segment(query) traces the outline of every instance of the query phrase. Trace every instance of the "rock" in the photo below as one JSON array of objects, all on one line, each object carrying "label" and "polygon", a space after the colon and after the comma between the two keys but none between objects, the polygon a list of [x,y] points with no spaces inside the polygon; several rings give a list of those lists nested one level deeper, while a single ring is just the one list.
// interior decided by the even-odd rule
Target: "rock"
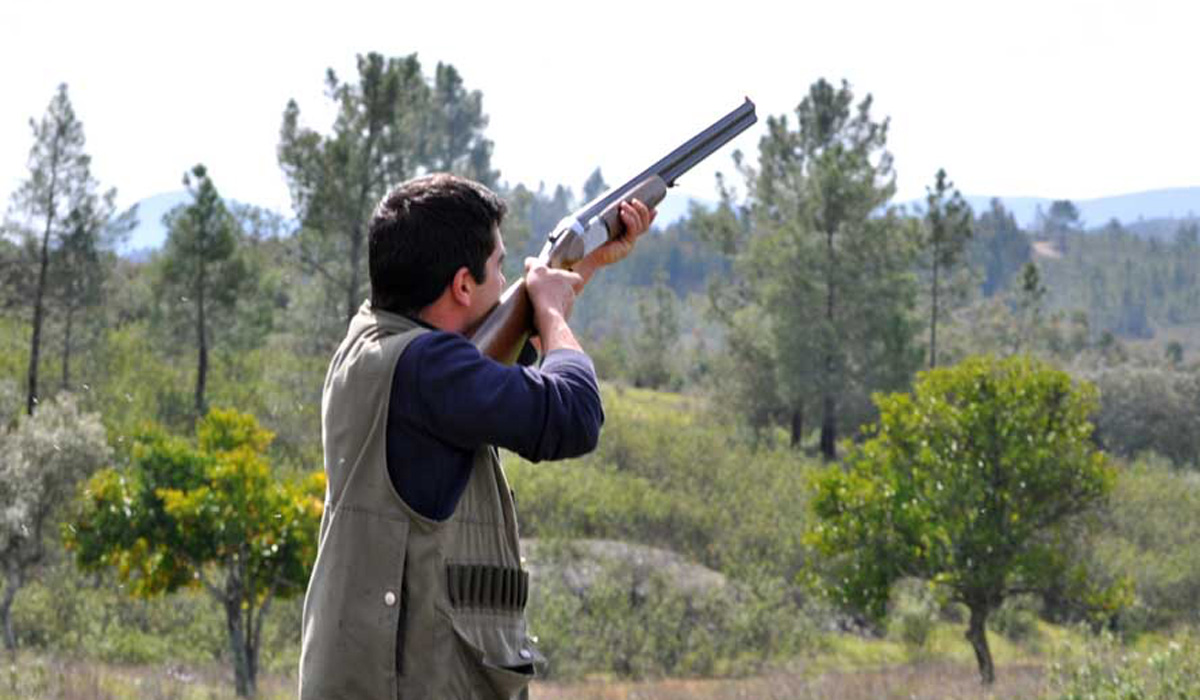
[{"label": "rock", "polygon": [[623,541],[585,539],[548,541],[530,538],[523,540],[521,545],[534,586],[545,585],[557,578],[576,595],[584,596],[604,576],[613,572],[630,577],[631,593],[642,597],[648,594],[648,581],[656,576],[689,598],[717,593],[735,594],[732,586],[723,574],[690,561],[673,551]]}]

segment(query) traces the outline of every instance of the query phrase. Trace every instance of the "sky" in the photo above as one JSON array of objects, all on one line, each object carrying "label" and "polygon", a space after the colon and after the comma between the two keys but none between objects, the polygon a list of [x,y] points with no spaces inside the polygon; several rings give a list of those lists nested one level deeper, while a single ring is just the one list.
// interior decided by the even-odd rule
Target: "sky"
[{"label": "sky", "polygon": [[597,165],[611,185],[626,180],[749,97],[757,103],[760,125],[679,181],[686,195],[715,200],[715,172],[741,186],[729,156],[735,147],[754,159],[766,116],[791,114],[816,79],[848,80],[857,96],[873,95],[872,115],[890,119],[889,149],[894,155],[899,201],[920,198],[940,167],[965,194],[1085,199],[1162,188],[1200,186],[1200,2],[1021,0],[998,2],[911,0],[821,2],[566,2],[407,2],[133,1],[4,0],[0,7],[0,198],[5,204],[27,171],[31,118],[42,116],[58,84],[64,81],[85,131],[95,174],[104,188],[117,187],[120,206],[181,187],[182,173],[202,161],[225,196],[290,213],[290,198],[275,155],[283,107],[296,98],[304,125],[327,132],[333,111],[323,92],[325,70],[352,77],[357,54],[375,51],[394,57],[416,52],[429,76],[438,62],[454,64],[469,89],[482,90],[494,163],[508,184],[580,186]]}]

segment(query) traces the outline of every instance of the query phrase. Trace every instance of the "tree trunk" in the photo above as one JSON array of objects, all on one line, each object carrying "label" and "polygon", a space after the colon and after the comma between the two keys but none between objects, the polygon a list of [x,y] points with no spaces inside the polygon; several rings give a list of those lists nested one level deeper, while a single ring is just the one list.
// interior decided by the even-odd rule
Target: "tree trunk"
[{"label": "tree trunk", "polygon": [[64,338],[62,358],[62,390],[68,391],[70,387],[70,359],[72,336],[74,308],[72,302],[68,301],[66,312]]},{"label": "tree trunk", "polygon": [[51,175],[46,204],[46,225],[43,235],[41,250],[38,283],[35,291],[33,324],[28,374],[27,415],[33,415],[37,401],[37,386],[41,333],[44,317],[44,299],[47,284],[49,260],[49,243],[53,227],[57,184],[59,152],[59,137],[62,131],[60,123],[55,136],[52,149],[50,171]]},{"label": "tree trunk", "polygon": [[201,262],[198,288],[197,293],[197,323],[196,327],[198,348],[198,368],[195,395],[195,404],[196,420],[202,419],[205,414],[205,395],[208,366],[205,308],[205,268],[203,262]]},{"label": "tree trunk", "polygon": [[820,437],[820,450],[825,460],[832,461],[836,459],[836,435],[837,431],[836,400],[832,394],[825,394],[823,401],[823,410],[822,425]]},{"label": "tree trunk", "polygon": [[242,608],[246,594],[239,578],[232,573],[227,583],[223,603],[226,614],[227,629],[234,668],[235,692],[239,697],[250,698],[256,694],[256,684],[255,661],[252,657],[254,652],[249,646],[250,639],[242,617]]},{"label": "tree trunk", "polygon": [[939,279],[939,268],[937,260],[937,250],[935,246],[932,274],[932,298],[931,321],[930,350],[930,368],[937,367],[937,334]]},{"label": "tree trunk", "polygon": [[[820,439],[820,450],[825,460],[832,461],[836,459],[837,406],[834,394],[835,388],[831,388],[835,365],[835,360],[832,347],[828,347],[825,359],[826,381],[827,385],[823,397],[823,412]],[[834,245],[834,230],[830,229],[826,232],[829,267],[827,282],[826,317],[829,335],[828,342],[832,343],[836,327],[836,314],[835,310],[837,266],[836,251]],[[833,387],[840,387],[840,382],[832,384]]]},{"label": "tree trunk", "polygon": [[971,644],[975,653],[983,686],[990,686],[994,683],[995,675],[993,662],[986,634],[986,621],[989,611],[986,606],[970,607],[969,627],[965,636]]},{"label": "tree trunk", "polygon": [[791,447],[796,448],[800,448],[803,437],[803,423],[804,421],[803,408],[798,408],[792,413],[791,420]]},{"label": "tree trunk", "polygon": [[8,568],[3,596],[0,602],[0,620],[3,626],[5,648],[11,652],[16,650],[17,643],[14,631],[12,626],[11,611],[15,596],[24,583],[19,570]]}]

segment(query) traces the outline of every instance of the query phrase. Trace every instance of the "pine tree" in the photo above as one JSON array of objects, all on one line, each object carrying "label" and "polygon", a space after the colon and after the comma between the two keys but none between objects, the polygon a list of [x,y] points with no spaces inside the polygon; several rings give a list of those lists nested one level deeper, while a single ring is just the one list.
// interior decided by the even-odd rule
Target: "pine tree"
[{"label": "pine tree", "polygon": [[925,262],[929,275],[931,305],[930,310],[930,334],[929,367],[937,367],[937,330],[941,300],[940,295],[949,276],[958,262],[972,233],[972,217],[970,208],[948,178],[944,169],[938,169],[933,187],[927,189],[923,243]]},{"label": "pine tree", "polygon": [[165,217],[168,235],[155,285],[169,315],[179,317],[191,326],[197,353],[197,371],[194,395],[194,418],[201,418],[208,412],[205,395],[209,371],[209,359],[215,315],[233,310],[241,291],[254,282],[254,276],[238,253],[239,233],[236,222],[226,207],[205,167],[197,164],[183,179],[193,198],[193,203],[176,208]]},{"label": "pine tree", "polygon": [[97,234],[112,214],[113,189],[102,197],[97,195],[98,183],[90,173],[90,157],[84,152],[85,140],[82,123],[77,118],[69,98],[66,84],[61,84],[40,121],[30,120],[35,142],[29,154],[29,178],[21,184],[14,197],[15,209],[26,217],[29,231],[38,238],[35,245],[36,268],[29,297],[32,308],[32,329],[27,377],[26,412],[32,416],[39,399],[39,368],[50,299],[56,279],[51,268],[56,257],[67,261],[71,252],[59,256],[59,250],[68,240],[73,250],[95,247]]}]

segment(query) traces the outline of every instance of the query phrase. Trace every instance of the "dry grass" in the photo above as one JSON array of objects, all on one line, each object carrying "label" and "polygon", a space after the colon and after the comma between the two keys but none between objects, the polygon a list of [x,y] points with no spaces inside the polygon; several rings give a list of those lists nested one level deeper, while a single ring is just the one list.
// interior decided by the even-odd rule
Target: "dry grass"
[{"label": "dry grass", "polygon": [[1042,668],[1036,665],[1020,665],[997,668],[997,683],[990,689],[981,688],[976,667],[938,662],[901,665],[882,669],[847,672],[828,672],[812,677],[802,673],[787,673],[733,680],[669,680],[640,682],[536,683],[531,694],[535,700],[816,700],[1025,700],[1039,697],[1043,691]]},{"label": "dry grass", "polygon": [[[176,665],[155,666],[116,665],[37,655],[22,651],[17,657],[4,657],[0,670],[0,700],[124,700],[130,698],[149,700],[234,700],[232,672],[216,665],[199,668]],[[295,680],[282,676],[268,675],[259,679],[259,700],[279,700],[295,698]]]},{"label": "dry grass", "polygon": [[[892,665],[884,668],[825,672],[789,671],[741,679],[709,680],[664,680],[637,682],[594,681],[570,683],[535,683],[531,695],[536,700],[813,700],[829,698],[840,700],[1020,700],[1038,698],[1043,692],[1041,667],[1033,663],[998,667],[998,683],[990,690],[981,689],[974,666],[956,662],[936,661]],[[200,668],[176,666],[122,666],[47,657],[23,653],[14,660],[8,658],[0,669],[0,700],[52,699],[57,700],[121,700],[132,698],[151,700],[234,700],[230,672],[216,665]],[[295,697],[295,678],[271,674],[259,680],[260,700],[279,700]]]}]

